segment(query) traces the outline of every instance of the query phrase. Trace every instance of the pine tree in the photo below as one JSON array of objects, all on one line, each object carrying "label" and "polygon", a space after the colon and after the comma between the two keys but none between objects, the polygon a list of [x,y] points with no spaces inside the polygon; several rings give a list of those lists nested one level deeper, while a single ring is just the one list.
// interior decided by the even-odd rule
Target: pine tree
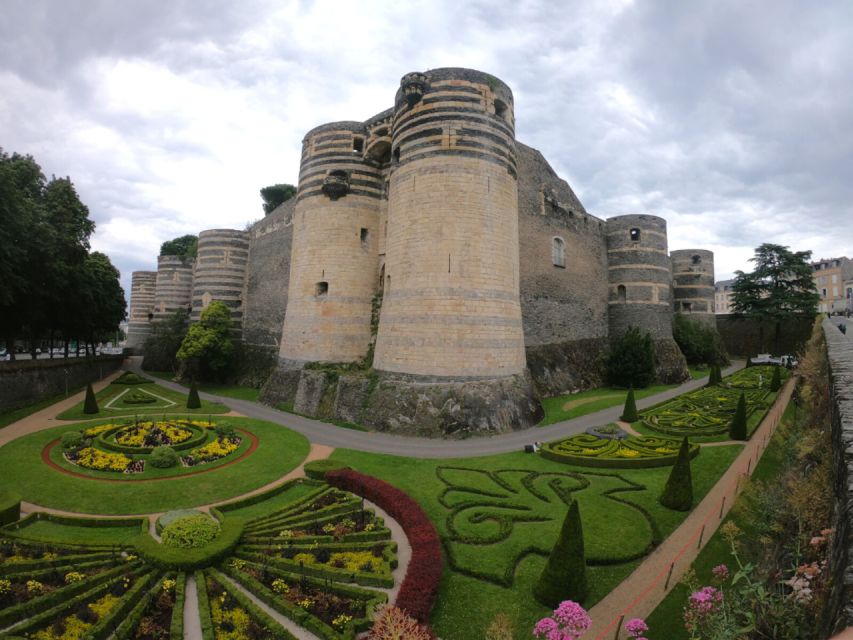
[{"label": "pine tree", "polygon": [[780,390],[781,384],[781,375],[780,366],[775,366],[774,369],[770,387],[770,392],[776,392]]},{"label": "pine tree", "polygon": [[637,421],[639,417],[636,405],[634,392],[632,386],[628,392],[620,420],[630,423]]},{"label": "pine tree", "polygon": [[196,409],[201,408],[201,403],[200,398],[198,392],[197,386],[194,379],[191,384],[190,390],[188,395],[186,407],[189,409]]},{"label": "pine tree", "polygon": [[578,504],[575,499],[570,505],[558,538],[552,550],[547,563],[537,583],[533,589],[533,595],[541,603],[549,608],[556,608],[563,600],[572,600],[581,604],[586,598],[588,593],[582,524]]},{"label": "pine tree", "polygon": [[690,452],[690,447],[688,439],[684,437],[675,463],[659,500],[662,505],[668,508],[679,511],[690,511],[693,501],[693,491]]},{"label": "pine tree", "polygon": [[91,383],[89,383],[86,388],[86,392],[83,412],[86,414],[95,414],[99,413],[99,409],[93,389]]},{"label": "pine tree", "polygon": [[747,440],[747,423],[746,400],[744,394],[741,393],[734,416],[730,425],[729,431],[729,435],[732,440]]}]

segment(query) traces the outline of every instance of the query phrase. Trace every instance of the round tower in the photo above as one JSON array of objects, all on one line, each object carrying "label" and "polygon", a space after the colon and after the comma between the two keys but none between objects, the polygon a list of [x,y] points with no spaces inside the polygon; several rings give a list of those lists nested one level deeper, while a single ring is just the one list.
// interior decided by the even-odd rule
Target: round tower
[{"label": "round tower", "polygon": [[150,334],[155,302],[155,292],[157,275],[157,271],[137,271],[132,273],[130,309],[128,316],[128,329],[126,346],[136,352],[140,351],[144,345],[145,341]]},{"label": "round tower", "polygon": [[378,264],[379,206],[383,188],[382,163],[366,150],[365,142],[369,133],[363,122],[339,122],[320,126],[310,131],[303,140],[298,192],[293,221],[293,237],[288,298],[279,356],[288,364],[298,365],[307,361],[354,362],[366,356],[371,342],[371,308],[377,285]]},{"label": "round tower", "polygon": [[158,264],[153,315],[153,320],[157,322],[165,319],[180,309],[189,310],[191,304],[193,280],[194,260],[183,256],[161,255],[158,259]]},{"label": "round tower", "polygon": [[623,215],[606,220],[609,292],[608,297],[609,334],[611,338],[621,337],[631,326],[650,334],[655,342],[658,379],[664,382],[682,381],[689,376],[684,358],[672,337],[672,303],[671,299],[672,273],[667,247],[666,221],[662,218],[650,215]]},{"label": "round tower", "polygon": [[231,312],[231,318],[237,328],[241,327],[243,310],[242,298],[248,262],[249,246],[249,234],[244,231],[225,229],[216,229],[200,232],[199,237],[192,291],[192,303],[191,322],[197,322],[202,311],[214,300],[224,302]]},{"label": "round tower", "polygon": [[435,378],[492,378],[522,373],[526,367],[519,297],[518,202],[512,91],[503,82],[488,74],[468,69],[448,68],[404,75],[396,96],[393,122],[383,302],[373,365],[379,370]]},{"label": "round tower", "polygon": [[673,300],[675,312],[682,313],[711,326],[716,327],[714,308],[715,280],[714,275],[714,256],[712,251],[700,249],[688,249],[672,251],[670,255],[671,259],[673,280]]}]

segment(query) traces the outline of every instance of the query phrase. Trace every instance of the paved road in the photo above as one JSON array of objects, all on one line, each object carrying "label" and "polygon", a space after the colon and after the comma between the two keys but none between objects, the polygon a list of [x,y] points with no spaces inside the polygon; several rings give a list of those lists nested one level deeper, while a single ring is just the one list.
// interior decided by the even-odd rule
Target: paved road
[{"label": "paved road", "polygon": [[[402,436],[378,432],[363,432],[284,412],[259,403],[202,393],[204,399],[224,403],[243,415],[283,425],[306,436],[311,442],[328,446],[376,453],[423,458],[455,458],[484,456],[522,450],[525,445],[537,441],[547,441],[582,433],[588,428],[616,421],[622,412],[622,404],[592,414],[542,427],[535,427],[525,430],[487,437],[474,437],[464,440],[449,440]],[[638,401],[637,406],[641,409],[705,385],[705,379],[689,381],[677,387]],[[177,391],[186,392],[187,388],[177,383],[156,379],[158,384]],[[141,357],[130,358],[130,368],[140,373]],[[723,372],[725,376],[743,367],[744,362],[737,362]]]}]

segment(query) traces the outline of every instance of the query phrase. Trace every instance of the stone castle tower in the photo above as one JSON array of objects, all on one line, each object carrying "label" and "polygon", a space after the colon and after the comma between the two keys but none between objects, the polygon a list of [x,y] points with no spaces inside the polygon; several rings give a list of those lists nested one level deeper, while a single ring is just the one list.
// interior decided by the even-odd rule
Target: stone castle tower
[{"label": "stone castle tower", "polygon": [[602,361],[610,340],[633,326],[653,335],[660,381],[672,382],[687,379],[686,363],[671,335],[674,310],[713,323],[713,253],[703,250],[668,251],[666,220],[652,215],[623,215],[604,220],[588,213],[565,180],[560,179],[539,152],[515,140],[514,98],[507,84],[488,74],[470,69],[444,68],[404,75],[391,108],[363,122],[346,121],[320,125],[304,135],[297,196],[245,231],[219,230],[201,232],[196,263],[160,256],[152,301],[149,271],[135,273],[131,307],[133,346],[141,344],[150,325],[177,308],[192,308],[193,320],[212,299],[226,301],[247,345],[278,353],[278,365],[261,393],[269,404],[290,403],[301,413],[368,424],[376,428],[419,434],[493,433],[532,426],[542,415],[538,397],[602,385]]}]

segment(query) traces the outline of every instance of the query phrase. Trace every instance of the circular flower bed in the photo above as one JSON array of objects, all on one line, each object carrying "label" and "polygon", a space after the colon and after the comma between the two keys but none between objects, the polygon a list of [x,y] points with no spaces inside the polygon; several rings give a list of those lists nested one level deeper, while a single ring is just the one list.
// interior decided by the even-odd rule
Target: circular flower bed
[{"label": "circular flower bed", "polygon": [[152,448],[157,446],[178,444],[187,440],[193,435],[192,430],[170,422],[141,422],[118,430],[113,437],[116,443],[128,447]]},{"label": "circular flower bed", "polygon": [[163,544],[170,547],[187,548],[195,548],[204,546],[216,538],[220,531],[220,525],[216,520],[206,514],[198,513],[177,518],[164,527],[161,535]]},{"label": "circular flower bed", "polygon": [[[540,452],[543,457],[554,461],[582,466],[613,468],[647,468],[673,465],[677,458],[680,444],[679,440],[652,436],[631,436],[620,440],[597,437],[589,434],[580,434],[556,442],[543,444]],[[690,449],[691,458],[699,454],[699,446],[694,444]]]}]

